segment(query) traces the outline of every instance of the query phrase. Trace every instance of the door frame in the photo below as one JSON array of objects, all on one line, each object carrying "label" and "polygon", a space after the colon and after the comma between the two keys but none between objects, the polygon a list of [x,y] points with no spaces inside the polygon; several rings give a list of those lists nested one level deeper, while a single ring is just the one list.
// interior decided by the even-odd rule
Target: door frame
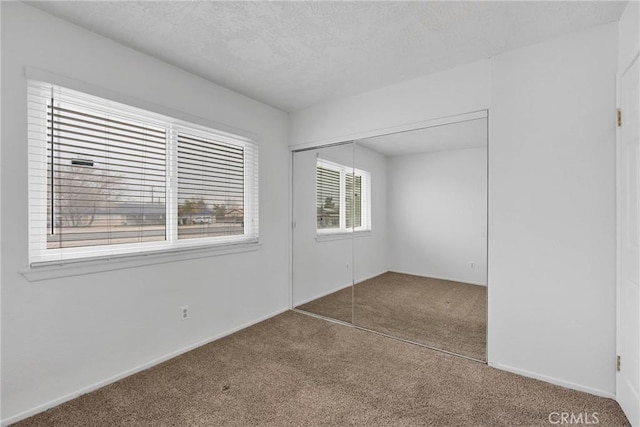
[{"label": "door frame", "polygon": [[[622,242],[621,227],[622,217],[621,200],[622,196],[621,191],[622,137],[622,128],[616,125],[616,224],[616,333],[615,337],[616,343],[615,347],[616,351],[616,358],[620,353],[620,345],[621,341],[620,337],[621,325],[620,312],[621,310],[622,270],[621,256],[622,252]],[[616,76],[616,115],[621,106],[622,77],[634,64],[640,57],[640,44],[634,51],[635,53],[631,55],[618,72]],[[615,376],[615,391],[616,401],[619,397],[619,384],[618,373],[616,369]]]}]

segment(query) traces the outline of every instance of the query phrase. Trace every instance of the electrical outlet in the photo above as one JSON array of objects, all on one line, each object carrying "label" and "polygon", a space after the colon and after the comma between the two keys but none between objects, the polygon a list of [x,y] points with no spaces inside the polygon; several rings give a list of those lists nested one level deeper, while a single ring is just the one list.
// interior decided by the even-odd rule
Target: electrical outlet
[{"label": "electrical outlet", "polygon": [[189,318],[189,306],[187,305],[181,307],[181,320],[185,320]]}]

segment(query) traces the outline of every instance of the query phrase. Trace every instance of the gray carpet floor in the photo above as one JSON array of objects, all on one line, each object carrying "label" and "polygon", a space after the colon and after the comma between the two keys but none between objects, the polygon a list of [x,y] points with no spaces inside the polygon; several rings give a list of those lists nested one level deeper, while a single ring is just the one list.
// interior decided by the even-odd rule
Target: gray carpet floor
[{"label": "gray carpet floor", "polygon": [[[388,272],[357,284],[352,288],[347,288],[315,300],[298,307],[303,310],[351,323],[361,327],[470,357],[479,360],[486,360],[487,287],[400,273]],[[353,293],[353,312],[350,304]]]},{"label": "gray carpet floor", "polygon": [[295,312],[288,312],[209,344],[23,421],[17,426],[306,426],[329,425],[408,426],[549,426],[549,414],[556,412],[598,413],[599,426],[627,426],[627,422],[617,403],[610,399],[601,398],[491,368],[487,365]]}]

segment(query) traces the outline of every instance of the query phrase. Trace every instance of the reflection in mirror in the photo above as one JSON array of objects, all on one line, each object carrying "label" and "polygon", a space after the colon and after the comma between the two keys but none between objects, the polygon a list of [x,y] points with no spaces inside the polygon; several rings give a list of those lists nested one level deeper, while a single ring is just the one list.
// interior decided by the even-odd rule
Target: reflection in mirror
[{"label": "reflection in mirror", "polygon": [[485,118],[355,141],[354,167],[370,171],[371,193],[371,230],[368,234],[354,235],[354,258],[353,323],[357,326],[480,360],[486,360],[487,196],[487,122]]},{"label": "reflection in mirror", "polygon": [[364,171],[353,171],[353,142],[340,145],[311,150],[293,152],[293,306],[298,309],[345,322],[352,323],[353,246],[352,235],[354,229],[360,230],[368,227],[368,217],[363,214],[363,203],[369,203],[359,195],[354,198],[354,189],[362,189],[369,180]]},{"label": "reflection in mirror", "polygon": [[486,360],[487,272],[487,119],[483,118],[359,140],[353,143],[293,153],[293,306],[307,312],[350,323],[356,326],[479,360]]}]

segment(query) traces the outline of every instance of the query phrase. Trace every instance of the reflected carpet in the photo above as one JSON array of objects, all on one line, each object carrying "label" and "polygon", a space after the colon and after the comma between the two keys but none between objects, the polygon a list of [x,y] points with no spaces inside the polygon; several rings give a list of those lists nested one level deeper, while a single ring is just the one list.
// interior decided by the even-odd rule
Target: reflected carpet
[{"label": "reflected carpet", "polygon": [[[350,287],[312,301],[299,307],[302,310],[351,323],[361,327],[459,354],[479,360],[486,360],[487,287],[482,286],[399,273],[388,272],[356,284],[352,291]],[[354,302],[352,311],[351,304],[352,292]]]}]

